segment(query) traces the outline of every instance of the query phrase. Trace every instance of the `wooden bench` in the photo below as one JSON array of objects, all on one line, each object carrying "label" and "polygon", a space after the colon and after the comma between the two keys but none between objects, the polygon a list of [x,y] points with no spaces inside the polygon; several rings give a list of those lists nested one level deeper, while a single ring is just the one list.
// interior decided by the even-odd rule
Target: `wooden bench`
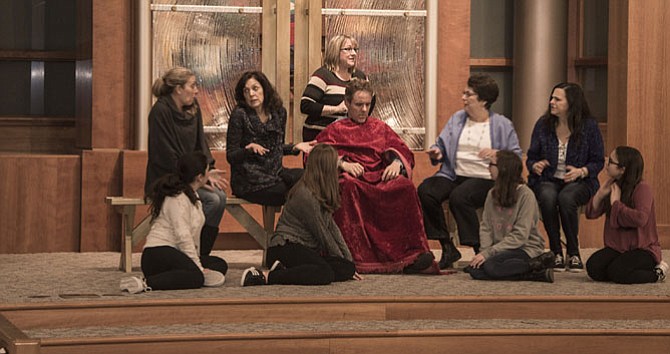
[{"label": "wooden bench", "polygon": [[[117,197],[107,197],[106,200],[109,205],[113,206],[122,217],[122,224],[123,231],[119,269],[129,273],[132,269],[132,249],[147,236],[150,228],[150,215],[148,215],[136,226],[134,226],[136,207],[147,205],[143,198]],[[262,205],[262,211],[263,225],[261,225],[254,219],[242,205],[252,203],[243,199],[234,197],[229,197],[226,201],[226,209],[249,233],[259,244],[263,249],[263,265],[265,265],[266,253],[268,246],[269,237],[274,231],[275,214],[281,210],[281,207],[268,206]]]}]

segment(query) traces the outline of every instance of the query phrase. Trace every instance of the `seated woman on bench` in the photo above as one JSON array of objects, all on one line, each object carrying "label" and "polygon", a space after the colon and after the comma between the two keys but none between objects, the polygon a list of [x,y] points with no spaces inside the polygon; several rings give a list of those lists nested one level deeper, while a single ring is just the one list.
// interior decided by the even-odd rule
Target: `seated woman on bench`
[{"label": "seated woman on bench", "polygon": [[157,99],[150,112],[149,117],[148,158],[145,185],[145,194],[149,194],[149,189],[157,179],[173,171],[177,161],[182,155],[197,151],[204,154],[210,167],[208,183],[203,185],[198,192],[205,216],[205,224],[202,228],[200,239],[200,254],[204,256],[209,255],[219,234],[219,226],[225,210],[227,196],[224,191],[228,182],[222,177],[223,171],[215,169],[215,163],[205,138],[202,115],[197,99],[198,90],[195,73],[191,69],[180,67],[174,67],[169,70],[161,77],[156,79],[152,87],[152,92]]},{"label": "seated woman on bench", "polygon": [[312,285],[323,285],[351,279],[362,279],[358,275],[350,252],[332,215],[340,205],[340,196],[338,178],[338,155],[335,149],[328,145],[321,144],[315,146],[308,158],[304,175],[291,190],[274,234],[270,240],[267,255],[268,264],[274,262],[269,272],[264,273],[253,267],[244,271],[241,281],[242,286],[273,284]]},{"label": "seated woman on bench", "polygon": [[287,114],[280,97],[262,72],[251,71],[244,73],[237,83],[235,90],[236,107],[231,114],[228,126],[227,139],[227,159],[231,167],[231,187],[236,196],[258,204],[273,206],[282,206],[285,202],[286,194],[302,175],[303,169],[287,169],[282,166],[283,155],[296,155],[301,151],[308,154],[315,142],[302,142],[294,145],[284,143]]},{"label": "seated woman on bench", "polygon": [[151,226],[142,255],[141,266],[145,279],[130,277],[121,280],[119,288],[132,294],[150,290],[171,290],[199,288],[203,286],[219,286],[223,284],[228,267],[223,259],[208,255],[200,255],[200,232],[205,222],[202,204],[197,191],[209,180],[209,170],[206,156],[198,151],[183,156],[178,160],[176,173],[163,176],[152,185],[147,196],[151,201]]}]

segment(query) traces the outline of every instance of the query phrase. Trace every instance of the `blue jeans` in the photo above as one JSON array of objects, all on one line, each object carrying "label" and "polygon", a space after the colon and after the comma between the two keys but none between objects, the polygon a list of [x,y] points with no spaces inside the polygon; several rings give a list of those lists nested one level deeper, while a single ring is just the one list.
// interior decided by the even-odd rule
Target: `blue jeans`
[{"label": "blue jeans", "polygon": [[480,280],[522,280],[524,275],[530,272],[529,262],[530,258],[523,250],[519,249],[501,251],[493,256],[489,257],[479,268],[474,268],[470,269],[469,273],[473,279]]},{"label": "blue jeans", "polygon": [[560,241],[560,227],[562,227],[566,238],[567,248],[567,257],[572,256],[579,255],[579,244],[578,240],[579,224],[578,208],[588,202],[591,196],[587,184],[581,181],[566,183],[561,180],[553,180],[555,181],[542,182],[535,187],[535,193],[540,209],[544,226],[548,236],[551,250],[555,255],[562,255],[562,247]]},{"label": "blue jeans", "polygon": [[227,196],[226,196],[225,192],[216,188],[212,191],[201,187],[197,192],[201,201],[203,208],[203,212],[205,215],[205,225],[218,228],[224,213],[225,209]]}]

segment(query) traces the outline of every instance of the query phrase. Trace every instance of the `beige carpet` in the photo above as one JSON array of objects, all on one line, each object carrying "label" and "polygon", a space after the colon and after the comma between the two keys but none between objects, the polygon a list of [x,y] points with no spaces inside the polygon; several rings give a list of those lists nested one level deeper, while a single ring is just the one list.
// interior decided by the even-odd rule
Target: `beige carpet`
[{"label": "beige carpet", "polygon": [[[363,281],[351,281],[324,286],[279,286],[241,287],[239,283],[242,271],[248,266],[260,264],[261,251],[224,251],[214,253],[229,261],[230,267],[224,287],[177,291],[157,291],[134,295],[122,294],[118,288],[119,280],[127,275],[118,270],[119,253],[52,253],[44,254],[0,255],[0,309],[2,304],[90,300],[111,300],[132,301],[136,299],[222,298],[277,297],[387,296],[466,296],[505,295],[642,296],[670,296],[670,282],[638,285],[623,285],[593,282],[583,273],[556,273],[554,284],[533,282],[473,281],[469,275],[461,272],[449,275],[436,276],[406,275],[365,275]],[[140,275],[139,263],[140,253],[133,255],[134,275]],[[464,261],[472,256],[470,249],[464,249]],[[594,250],[581,250],[585,260]],[[670,258],[670,251],[663,251],[666,259]]]}]

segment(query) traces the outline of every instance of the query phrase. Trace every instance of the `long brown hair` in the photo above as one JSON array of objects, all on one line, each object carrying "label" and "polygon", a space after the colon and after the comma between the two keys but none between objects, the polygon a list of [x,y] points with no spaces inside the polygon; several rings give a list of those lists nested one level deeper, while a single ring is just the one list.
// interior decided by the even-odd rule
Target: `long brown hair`
[{"label": "long brown hair", "polygon": [[324,209],[331,213],[335,212],[340,206],[340,198],[338,176],[339,176],[337,164],[338,156],[336,149],[329,145],[323,144],[317,144],[310,153],[307,160],[304,173],[302,177],[288,194],[289,200],[300,185],[305,186],[314,196],[319,202]]},{"label": "long brown hair", "polygon": [[174,172],[166,174],[157,180],[152,184],[148,193],[145,197],[145,202],[151,201],[151,213],[152,221],[159,216],[166,197],[172,197],[184,193],[188,198],[192,204],[196,205],[198,197],[195,191],[194,192],[190,185],[200,174],[205,174],[208,167],[206,156],[202,153],[198,151],[181,156],[177,161]]},{"label": "long brown hair", "polygon": [[[628,146],[619,146],[615,148],[615,152],[618,162],[618,166],[625,169],[620,178],[616,180],[621,190],[621,202],[631,208],[635,208],[633,197],[633,192],[642,179],[644,171],[644,160],[639,150]],[[611,209],[610,198],[605,198],[604,205],[607,215],[609,215]]]},{"label": "long brown hair", "polygon": [[507,208],[511,207],[516,203],[518,195],[517,192],[517,187],[524,182],[522,175],[523,168],[521,159],[517,155],[510,151],[506,150],[501,150],[496,153],[498,176],[495,181],[495,184],[492,191],[492,195],[496,204],[502,207]]},{"label": "long brown hair", "polygon": [[[564,89],[566,98],[569,107],[567,121],[569,129],[571,133],[571,141],[574,141],[578,147],[582,139],[584,125],[587,119],[593,119],[589,106],[581,86],[575,83],[567,82],[563,82],[554,86],[550,95],[550,101],[556,89]],[[558,124],[558,117],[552,114],[550,103],[548,103],[548,108],[544,115],[546,127],[548,131],[554,131]]]}]

